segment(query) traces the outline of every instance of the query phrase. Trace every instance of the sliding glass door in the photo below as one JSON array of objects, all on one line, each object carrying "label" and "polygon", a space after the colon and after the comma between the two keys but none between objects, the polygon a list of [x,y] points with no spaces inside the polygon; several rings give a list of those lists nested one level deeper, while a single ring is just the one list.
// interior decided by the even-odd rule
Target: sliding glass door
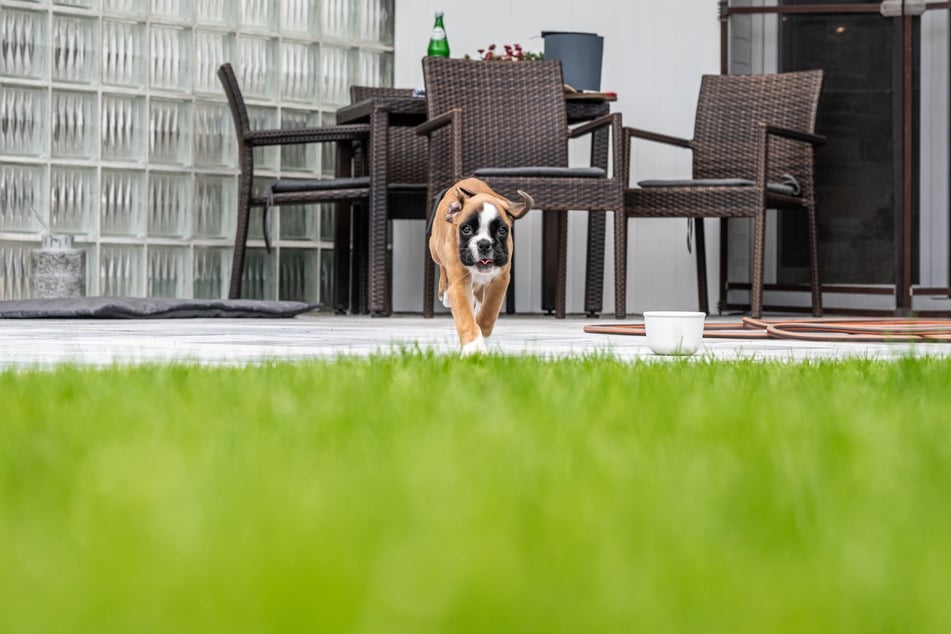
[{"label": "sliding glass door", "polygon": [[[951,311],[949,300],[948,157],[948,9],[951,3],[899,2],[816,2],[789,0],[769,3],[749,1],[721,3],[724,28],[723,72],[776,72],[820,68],[826,71],[816,130],[830,140],[817,154],[817,196],[819,208],[820,272],[828,311],[904,313],[912,311]],[[802,292],[808,279],[805,219],[783,214],[770,233],[777,246],[775,259],[769,262],[767,305],[794,310],[808,304],[808,293]],[[744,282],[735,282],[743,256],[742,228],[730,227],[723,237],[723,280],[720,306],[737,307],[744,302]]]}]

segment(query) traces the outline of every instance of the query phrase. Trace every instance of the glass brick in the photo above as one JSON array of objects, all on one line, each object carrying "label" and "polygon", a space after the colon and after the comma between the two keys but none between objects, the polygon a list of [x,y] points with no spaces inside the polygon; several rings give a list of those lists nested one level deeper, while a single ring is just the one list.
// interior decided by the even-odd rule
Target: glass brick
[{"label": "glass brick", "polygon": [[46,158],[48,116],[46,110],[47,99],[45,90],[7,86],[0,86],[0,123],[0,154],[19,155]]},{"label": "glass brick", "polygon": [[275,31],[277,23],[277,3],[273,0],[239,0],[239,21],[243,30]]},{"label": "glass brick", "polygon": [[[264,238],[262,219],[263,207],[252,207],[250,211],[248,236],[249,234],[249,239],[258,240],[263,240]],[[280,207],[270,209],[267,220],[268,228],[268,235],[273,239],[276,234],[276,225],[280,212]],[[255,179],[254,184],[254,190],[259,192],[263,191],[267,184],[271,182],[271,179]]]},{"label": "glass brick", "polygon": [[211,103],[195,103],[194,136],[194,162],[196,166],[219,167],[229,167],[234,165],[236,144],[234,127],[229,107],[223,104]]},{"label": "glass brick", "polygon": [[[277,108],[263,107],[249,107],[247,109],[251,130],[273,129],[277,127],[278,117]],[[278,170],[279,148],[275,146],[254,148],[254,161],[257,169],[272,170]]]},{"label": "glass brick", "polygon": [[319,221],[319,236],[321,241],[328,242],[332,242],[334,239],[335,213],[335,206],[330,204],[323,204],[320,206]]},{"label": "glass brick", "polygon": [[143,296],[142,272],[143,268],[144,250],[143,246],[107,245],[100,246],[99,263],[99,291],[102,296],[118,297],[129,296]]},{"label": "glass brick", "polygon": [[[318,154],[320,146],[329,144],[311,144],[284,145],[281,149],[281,169],[284,170],[308,172],[310,174],[316,173],[318,161]],[[320,126],[319,119],[317,114],[312,111],[293,110],[283,109],[281,113],[281,127],[287,129],[296,129]]]},{"label": "glass brick", "polygon": [[349,88],[354,74],[353,49],[349,48],[329,45],[325,45],[320,48],[321,101],[325,104],[340,106],[349,103]]},{"label": "glass brick", "polygon": [[95,168],[53,167],[50,172],[49,206],[50,210],[50,230],[55,233],[88,234],[93,232],[95,227],[96,193],[96,172]]},{"label": "glass brick", "polygon": [[99,0],[54,0],[54,4],[56,5],[74,8],[93,10],[98,9],[99,5]]},{"label": "glass brick", "polygon": [[264,248],[248,248],[245,254],[245,261],[242,276],[242,294],[243,298],[274,300],[277,296],[274,277],[276,250],[269,255]]},{"label": "glass brick", "polygon": [[393,53],[364,50],[360,50],[357,57],[357,70],[355,83],[359,85],[378,86],[391,85],[393,76]]},{"label": "glass brick", "polygon": [[99,211],[100,215],[100,231],[102,235],[141,237],[145,235],[145,172],[103,169],[101,175]]},{"label": "glass brick", "polygon": [[284,0],[281,6],[281,31],[285,33],[296,33],[310,37],[319,30],[319,11],[317,7],[318,3],[316,0]]},{"label": "glass brick", "polygon": [[324,0],[321,4],[321,13],[320,20],[323,35],[336,39],[347,40],[352,39],[353,32],[354,3],[350,0]]},{"label": "glass brick", "polygon": [[149,129],[149,157],[152,162],[185,165],[190,163],[191,157],[190,129],[191,117],[191,104],[181,101],[172,101],[152,99],[150,104]]},{"label": "glass brick", "polygon": [[[336,166],[336,145],[332,143],[324,143],[320,145],[320,164],[318,167],[320,173],[327,177],[331,177],[335,176]],[[321,125],[326,126],[331,126],[336,124],[336,116],[332,113],[323,113],[321,118],[322,120]]]},{"label": "glass brick", "polygon": [[356,14],[355,18],[357,39],[366,42],[379,43],[389,45],[393,44],[394,20],[394,0],[357,0],[356,5]]},{"label": "glass brick", "polygon": [[139,88],[145,84],[146,70],[146,48],[145,25],[138,23],[104,20],[102,24],[102,80],[103,84]]},{"label": "glass brick", "polygon": [[223,93],[221,84],[217,76],[217,71],[221,64],[232,61],[234,48],[234,35],[216,31],[209,31],[195,30],[195,54],[194,58],[195,70],[195,91],[220,97]]},{"label": "glass brick", "polygon": [[234,26],[235,22],[236,14],[232,0],[194,0],[195,4],[195,15],[198,24],[230,28]]},{"label": "glass brick", "polygon": [[47,41],[46,15],[40,12],[9,10],[5,9],[0,15],[0,76],[6,76],[30,79],[45,79],[47,71],[46,55],[48,50]]},{"label": "glass brick", "polygon": [[317,262],[317,252],[313,249],[290,249],[286,248],[281,250],[278,299],[290,301],[317,302],[317,279],[318,275]]},{"label": "glass brick", "polygon": [[154,246],[149,248],[147,273],[149,297],[187,297],[192,285],[187,283],[189,270],[187,265],[188,249],[184,247],[158,247]]},{"label": "glass brick", "polygon": [[102,108],[100,125],[101,147],[101,157],[105,160],[140,162],[145,161],[146,102],[145,97],[120,95],[111,95],[103,94],[102,99]]},{"label": "glass brick", "polygon": [[90,93],[68,92],[53,91],[51,96],[50,131],[53,158],[72,158],[95,159],[97,151],[97,95]]},{"label": "glass brick", "polygon": [[315,241],[317,237],[317,232],[319,205],[288,205],[279,207],[280,225],[280,237],[285,240]]},{"label": "glass brick", "polygon": [[98,18],[53,14],[51,32],[52,79],[58,81],[88,84],[93,84],[98,76],[97,54],[98,50]]},{"label": "glass brick", "polygon": [[281,94],[284,99],[290,101],[298,101],[310,104],[316,103],[318,95],[317,66],[318,48],[311,43],[286,41],[281,44]]},{"label": "glass brick", "polygon": [[20,232],[38,232],[48,224],[46,216],[46,171],[44,167],[32,165],[20,165],[4,162],[0,167],[0,227],[3,231]]},{"label": "glass brick", "polygon": [[192,201],[192,180],[190,175],[185,173],[161,172],[152,171],[149,177],[148,214],[148,235],[155,237],[187,237],[190,226],[190,212]]},{"label": "glass brick", "polygon": [[238,62],[236,70],[241,88],[245,98],[256,98],[275,102],[277,93],[277,75],[274,71],[277,64],[277,39],[243,36],[239,36],[237,40],[238,52]]},{"label": "glass brick", "polygon": [[191,89],[191,73],[190,69],[191,51],[191,30],[186,28],[152,25],[150,32],[150,40],[151,46],[150,63],[151,84],[152,88],[186,93]]},{"label": "glass brick", "polygon": [[193,236],[201,238],[234,238],[234,222],[237,211],[237,185],[236,180],[233,176],[199,175],[195,178],[193,210]]},{"label": "glass brick", "polygon": [[230,280],[230,272],[232,259],[230,249],[222,248],[195,248],[193,254],[193,268],[192,272],[193,286],[193,297],[203,299],[217,299],[227,297]]},{"label": "glass brick", "polygon": [[102,0],[103,10],[110,14],[122,15],[140,18],[144,17],[147,13],[147,0]]},{"label": "glass brick", "polygon": [[19,299],[25,299],[29,298],[30,280],[30,264],[31,252],[34,247],[25,245],[21,243],[0,243],[0,297],[10,300]]},{"label": "glass brick", "polygon": [[192,11],[192,6],[190,0],[151,0],[150,5],[150,13],[152,17],[171,22],[186,22],[191,19]]},{"label": "glass brick", "polygon": [[333,249],[319,249],[319,257],[320,267],[319,272],[319,294],[316,300],[330,306],[334,300],[333,283],[334,285],[334,253]]}]

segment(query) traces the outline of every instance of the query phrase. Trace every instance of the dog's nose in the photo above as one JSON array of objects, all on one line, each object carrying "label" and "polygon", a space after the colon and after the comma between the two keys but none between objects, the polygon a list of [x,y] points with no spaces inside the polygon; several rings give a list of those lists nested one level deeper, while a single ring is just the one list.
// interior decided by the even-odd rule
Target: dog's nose
[{"label": "dog's nose", "polygon": [[477,247],[480,253],[489,253],[492,248],[492,242],[487,239],[482,239],[477,242]]}]

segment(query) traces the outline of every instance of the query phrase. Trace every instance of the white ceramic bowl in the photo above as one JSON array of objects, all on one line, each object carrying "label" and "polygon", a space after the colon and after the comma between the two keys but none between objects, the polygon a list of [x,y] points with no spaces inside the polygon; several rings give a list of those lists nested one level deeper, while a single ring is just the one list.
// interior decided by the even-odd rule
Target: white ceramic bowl
[{"label": "white ceramic bowl", "polygon": [[703,332],[705,313],[701,312],[675,311],[646,311],[644,315],[644,319],[648,348],[657,355],[692,355],[700,348]]}]

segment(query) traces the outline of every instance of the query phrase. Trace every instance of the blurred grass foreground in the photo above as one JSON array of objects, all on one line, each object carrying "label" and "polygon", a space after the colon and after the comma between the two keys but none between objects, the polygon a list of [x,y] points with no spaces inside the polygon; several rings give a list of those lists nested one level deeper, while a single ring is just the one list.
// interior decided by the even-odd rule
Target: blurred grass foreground
[{"label": "blurred grass foreground", "polygon": [[951,632],[951,360],[833,361],[799,364],[744,362],[621,363],[610,359],[453,358],[407,353],[368,359],[224,369],[182,366],[0,373],[0,633],[126,632]]}]

